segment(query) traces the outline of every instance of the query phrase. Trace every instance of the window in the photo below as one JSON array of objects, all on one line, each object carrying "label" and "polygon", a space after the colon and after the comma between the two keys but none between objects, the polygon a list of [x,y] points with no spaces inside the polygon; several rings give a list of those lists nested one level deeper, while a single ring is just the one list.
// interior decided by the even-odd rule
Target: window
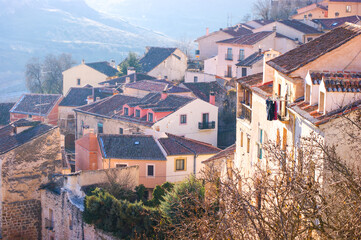
[{"label": "window", "polygon": [[229,48],[227,49],[226,60],[232,60],[233,59],[232,52],[232,48]]},{"label": "window", "polygon": [[103,133],[103,123],[98,123],[97,127],[98,129],[98,133]]},{"label": "window", "polygon": [[240,144],[242,148],[243,146],[243,133],[242,130],[240,136],[241,140],[240,138],[241,143]]},{"label": "window", "polygon": [[312,14],[311,13],[307,15],[309,16],[307,17],[312,18]]},{"label": "window", "polygon": [[240,49],[239,52],[239,60],[243,60],[245,56],[244,55],[244,49]]},{"label": "window", "polygon": [[32,118],[32,115],[28,115],[28,118]]},{"label": "window", "polygon": [[78,77],[77,81],[77,85],[80,85],[81,83],[81,81]]},{"label": "window", "polygon": [[154,175],[154,165],[147,165],[147,176],[154,177],[155,173]]},{"label": "window", "polygon": [[208,123],[209,121],[209,113],[203,113],[202,116],[202,122],[204,123]]},{"label": "window", "polygon": [[247,76],[247,68],[242,68],[242,77]]},{"label": "window", "polygon": [[148,120],[149,122],[153,122],[153,113],[148,113]]},{"label": "window", "polygon": [[250,151],[250,136],[247,136],[247,153],[251,152]]},{"label": "window", "polygon": [[124,115],[127,116],[129,115],[129,110],[126,106],[124,109]]},{"label": "window", "polygon": [[349,13],[351,12],[351,7],[352,6],[348,5],[346,7],[346,12]]},{"label": "window", "polygon": [[227,66],[227,68],[226,77],[232,77],[232,66]]},{"label": "window", "polygon": [[183,114],[185,115],[180,115],[180,124],[186,124],[187,122],[187,115]]},{"label": "window", "polygon": [[119,134],[123,134],[123,128],[119,128]]},{"label": "window", "polygon": [[337,11],[335,14],[335,17],[338,17],[339,15],[339,13]]},{"label": "window", "polygon": [[186,160],[184,159],[176,159],[175,162],[175,171],[182,171],[186,170],[185,165]]},{"label": "window", "polygon": [[137,109],[135,111],[135,117],[140,117],[140,111],[141,110]]},{"label": "window", "polygon": [[259,129],[258,134],[257,152],[257,155],[259,159],[262,159],[262,152],[263,136],[263,130],[261,129]]},{"label": "window", "polygon": [[129,165],[125,164],[121,163],[123,164],[117,164],[115,165],[117,169],[118,168],[124,168],[128,166]]},{"label": "window", "polygon": [[194,83],[197,83],[198,81],[198,76],[194,76]]},{"label": "window", "polygon": [[307,40],[309,42],[313,40],[313,38],[312,37],[308,37]]}]

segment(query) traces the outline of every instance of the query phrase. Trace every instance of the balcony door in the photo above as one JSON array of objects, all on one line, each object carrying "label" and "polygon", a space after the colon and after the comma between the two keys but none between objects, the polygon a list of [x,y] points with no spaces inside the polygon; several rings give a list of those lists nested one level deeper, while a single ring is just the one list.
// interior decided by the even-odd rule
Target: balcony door
[{"label": "balcony door", "polygon": [[208,124],[209,120],[209,113],[203,113],[202,116],[202,121],[203,125],[204,125]]}]

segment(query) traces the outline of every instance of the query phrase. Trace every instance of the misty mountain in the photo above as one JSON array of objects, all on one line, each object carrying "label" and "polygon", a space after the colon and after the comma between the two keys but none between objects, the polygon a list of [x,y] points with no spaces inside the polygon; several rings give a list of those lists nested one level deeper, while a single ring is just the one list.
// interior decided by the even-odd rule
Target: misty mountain
[{"label": "misty mountain", "polygon": [[24,76],[25,65],[30,57],[42,57],[47,54],[71,53],[74,58],[79,64],[82,58],[87,62],[108,60],[113,59],[118,63],[126,56],[129,51],[134,51],[141,55],[144,51],[145,46],[176,46],[176,41],[162,34],[134,25],[119,18],[115,18],[92,9],[83,0],[34,0],[14,1],[0,0],[0,5],[4,8],[0,8],[0,101],[8,100],[7,97],[16,97],[26,90]]}]

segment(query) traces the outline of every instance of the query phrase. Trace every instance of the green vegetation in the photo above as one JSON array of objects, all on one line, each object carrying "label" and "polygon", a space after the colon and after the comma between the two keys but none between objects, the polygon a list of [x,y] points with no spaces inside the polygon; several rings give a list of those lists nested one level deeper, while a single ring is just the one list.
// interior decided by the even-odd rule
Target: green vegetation
[{"label": "green vegetation", "polygon": [[118,65],[118,71],[120,72],[119,75],[122,76],[127,75],[127,71],[128,67],[132,67],[137,71],[135,72],[140,72],[141,68],[139,61],[136,54],[130,51],[127,57],[127,58]]}]

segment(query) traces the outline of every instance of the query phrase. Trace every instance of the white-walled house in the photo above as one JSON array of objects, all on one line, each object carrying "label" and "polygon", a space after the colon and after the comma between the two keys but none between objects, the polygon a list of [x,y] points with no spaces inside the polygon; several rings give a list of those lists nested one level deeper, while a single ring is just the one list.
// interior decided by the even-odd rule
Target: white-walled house
[{"label": "white-walled house", "polygon": [[253,32],[249,29],[245,28],[240,25],[235,25],[235,26],[223,29],[222,28],[217,31],[210,33],[209,34],[209,30],[207,27],[206,34],[207,35],[202,36],[195,40],[198,44],[198,55],[200,60],[205,60],[213,57],[217,55],[218,53],[218,47],[216,43],[223,40],[235,37],[238,37],[245,34],[249,34]]},{"label": "white-walled house", "polygon": [[[322,35],[324,33],[317,29],[302,22],[297,20],[280,20],[282,21],[278,21],[271,23],[270,23],[262,27],[255,29],[254,32],[269,31],[274,31],[290,39],[303,44],[309,42],[318,37]],[[281,51],[281,49],[273,48],[283,53],[287,52],[285,51]]]},{"label": "white-walled house", "polygon": [[151,93],[142,98],[138,98],[119,94],[79,108],[75,109],[77,125],[76,137],[79,138],[91,129],[98,133],[115,134],[144,134],[145,131],[152,129],[158,132],[166,132],[205,142],[217,147],[218,117],[218,107],[210,103],[200,99],[164,93]]},{"label": "white-walled house", "polygon": [[145,55],[138,61],[141,67],[141,71],[153,77],[161,79],[167,79],[171,81],[176,80],[181,80],[184,78],[185,72],[187,68],[187,64],[188,60],[186,55],[182,51],[177,48],[148,47],[147,47]]},{"label": "white-walled house", "polygon": [[71,87],[82,87],[88,85],[95,87],[102,87],[98,83],[105,81],[110,78],[116,75],[119,72],[107,62],[103,62],[85,63],[83,60],[82,64],[73,67],[63,72],[63,94],[67,93]]}]

